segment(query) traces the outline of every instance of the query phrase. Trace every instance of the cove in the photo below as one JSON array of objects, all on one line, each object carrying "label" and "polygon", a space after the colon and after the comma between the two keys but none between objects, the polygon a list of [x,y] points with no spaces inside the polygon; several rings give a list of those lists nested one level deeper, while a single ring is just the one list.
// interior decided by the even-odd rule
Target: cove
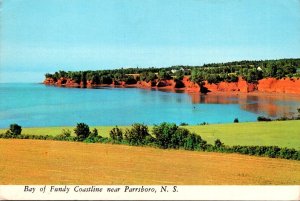
[{"label": "cove", "polygon": [[82,122],[92,125],[130,125],[137,122],[149,125],[158,124],[162,122],[197,124],[204,122],[213,123],[227,123],[232,122],[236,117],[241,122],[256,121],[257,117],[261,115],[274,118],[291,115],[295,115],[300,104],[300,96],[282,94],[278,95],[246,94],[211,94],[203,95],[196,93],[189,94],[178,91],[176,93],[168,91],[162,91],[150,89],[128,88],[118,88],[102,87],[95,89],[69,88],[49,86],[41,84],[12,84],[0,84],[0,128],[6,128],[12,123],[17,123],[25,127],[66,126],[73,126],[77,123]]}]

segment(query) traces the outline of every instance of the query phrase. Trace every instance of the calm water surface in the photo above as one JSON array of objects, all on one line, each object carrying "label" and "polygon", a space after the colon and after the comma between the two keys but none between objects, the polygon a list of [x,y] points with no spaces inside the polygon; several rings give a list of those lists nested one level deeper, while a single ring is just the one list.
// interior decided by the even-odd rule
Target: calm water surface
[{"label": "calm water surface", "polygon": [[149,125],[160,123],[165,121],[179,124],[183,122],[190,124],[196,124],[204,122],[213,123],[218,123],[233,122],[234,118],[238,118],[240,122],[251,121],[256,121],[258,115],[262,115],[274,118],[296,114],[296,108],[300,106],[300,96],[289,96],[285,95],[279,96],[270,95],[260,96],[248,94],[232,95],[206,95],[179,93],[166,92],[154,90],[146,90],[134,88],[107,88],[93,89],[63,88],[41,85],[43,84],[0,84],[0,128],[6,128],[12,123],[17,123],[25,127],[46,126],[73,126],[80,122],[84,122],[90,125],[129,125],[135,122],[144,123]]}]

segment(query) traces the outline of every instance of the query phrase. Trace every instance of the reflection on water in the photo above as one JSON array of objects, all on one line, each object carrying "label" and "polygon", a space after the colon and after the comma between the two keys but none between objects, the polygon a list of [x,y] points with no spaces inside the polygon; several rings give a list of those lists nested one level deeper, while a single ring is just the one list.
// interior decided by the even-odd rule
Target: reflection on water
[{"label": "reflection on water", "polygon": [[288,117],[293,116],[297,114],[297,108],[300,107],[300,95],[274,94],[246,94],[242,93],[238,94],[212,94],[202,95],[204,94],[191,93],[189,95],[193,104],[205,103],[206,104],[239,104],[241,109],[252,112],[258,114],[262,113],[273,118],[286,116]]}]

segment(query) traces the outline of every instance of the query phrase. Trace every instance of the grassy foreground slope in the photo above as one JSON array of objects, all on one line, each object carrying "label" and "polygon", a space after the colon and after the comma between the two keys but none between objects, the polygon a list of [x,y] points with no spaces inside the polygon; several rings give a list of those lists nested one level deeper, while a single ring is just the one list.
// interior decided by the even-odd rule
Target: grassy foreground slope
[{"label": "grassy foreground slope", "polygon": [[166,150],[143,147],[137,147],[120,145],[100,144],[90,144],[74,142],[50,141],[9,139],[0,139],[0,184],[107,184],[157,184],[199,184],[300,184],[300,162],[281,159],[274,159],[262,157],[255,157],[236,154],[229,154],[197,152],[178,150]]},{"label": "grassy foreground slope", "polygon": [[[292,121],[283,121],[261,122],[238,123],[236,124],[231,123],[229,124],[215,124],[200,126],[184,126],[189,130],[198,134],[210,143],[213,144],[216,139],[218,138],[227,145],[264,145],[268,146],[275,145],[281,147],[296,148],[294,149],[300,150],[300,120],[294,120]],[[43,135],[57,135],[61,133],[62,129],[68,129],[72,131],[75,127],[75,125],[72,127],[54,127],[32,128],[23,128],[22,133],[26,134]],[[105,137],[109,136],[109,132],[114,126],[99,126],[93,127],[93,125],[90,129],[97,128],[100,135]],[[131,126],[119,126],[119,128],[125,129]],[[5,132],[5,129],[0,129],[0,133]],[[151,125],[149,128],[151,129]]]},{"label": "grassy foreground slope", "polygon": [[292,121],[283,121],[261,122],[254,122],[231,124],[218,124],[203,126],[188,126],[187,128],[191,131],[201,135],[206,140],[211,143],[217,138],[221,139],[222,142],[227,145],[264,145],[268,146],[275,145],[281,147],[296,148],[294,149],[300,150],[300,120],[294,120]]}]

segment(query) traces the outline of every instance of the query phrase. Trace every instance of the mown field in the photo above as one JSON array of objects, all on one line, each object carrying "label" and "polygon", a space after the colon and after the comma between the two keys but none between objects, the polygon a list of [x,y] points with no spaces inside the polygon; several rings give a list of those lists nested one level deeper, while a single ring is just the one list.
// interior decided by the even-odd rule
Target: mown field
[{"label": "mown field", "polygon": [[[197,133],[209,143],[213,144],[216,139],[218,138],[227,145],[264,145],[268,146],[275,145],[281,147],[296,148],[294,149],[300,150],[300,120],[295,120],[293,121],[283,121],[261,122],[238,123],[236,124],[231,123],[229,124],[220,124],[189,126],[183,126],[193,132]],[[61,133],[62,129],[68,129],[72,131],[72,133],[76,125],[72,127],[57,127],[35,128],[23,128],[22,133],[26,134],[43,135],[57,135]],[[97,126],[95,127],[91,126],[90,129],[97,128],[100,135],[105,137],[109,136],[109,132],[114,126]],[[131,126],[119,126],[119,128],[125,129]],[[0,129],[0,133],[5,132],[6,129]],[[149,127],[151,131],[151,126],[149,126]]]},{"label": "mown field", "polygon": [[102,184],[158,184],[188,184],[192,185],[225,184],[300,184],[300,162],[281,159],[275,159],[263,157],[257,157],[235,154],[230,154],[212,153],[178,150],[166,150],[143,147],[137,147],[121,145],[101,144],[90,144],[79,142],[47,141],[35,140],[4,139],[0,139],[0,184]]}]

